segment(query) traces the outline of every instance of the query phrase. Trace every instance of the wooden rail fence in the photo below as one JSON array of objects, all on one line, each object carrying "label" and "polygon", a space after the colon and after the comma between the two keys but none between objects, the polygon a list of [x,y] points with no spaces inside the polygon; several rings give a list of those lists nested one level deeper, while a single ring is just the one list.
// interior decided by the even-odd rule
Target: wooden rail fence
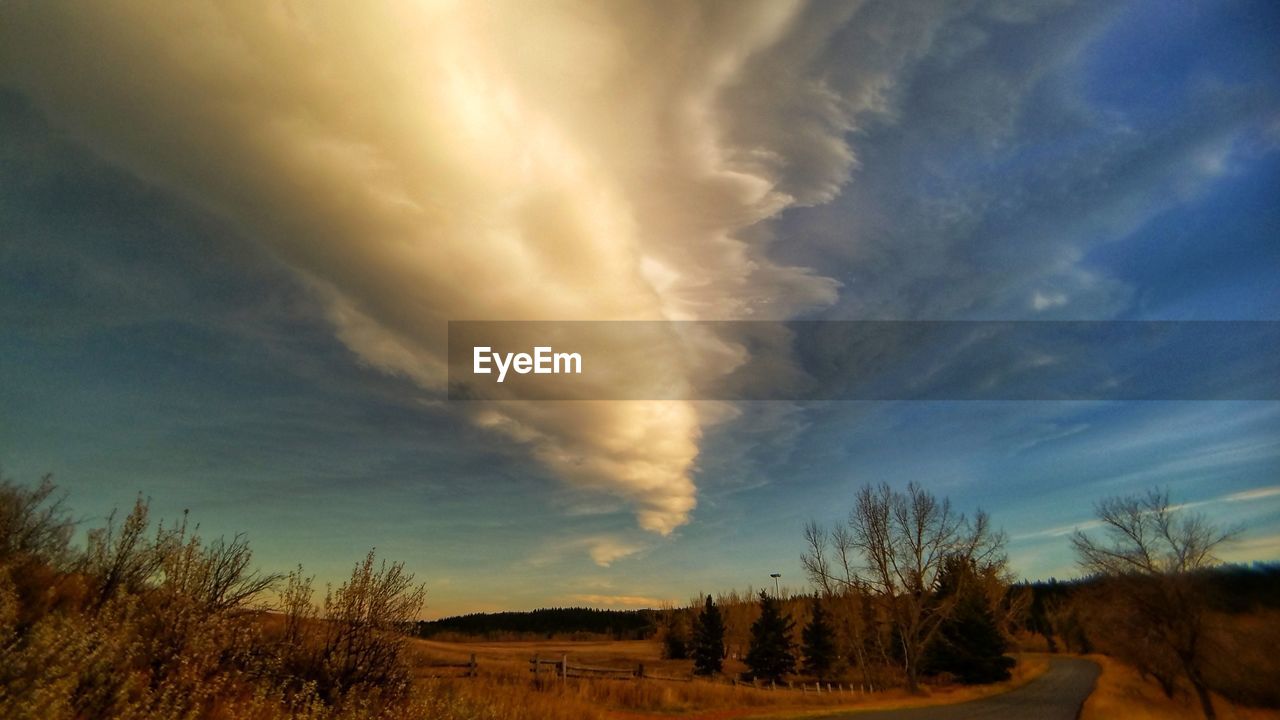
[{"label": "wooden rail fence", "polygon": [[545,659],[535,655],[530,661],[530,670],[537,679],[544,675],[550,678],[587,678],[648,679],[683,682],[690,682],[693,677],[664,676],[647,671],[643,663],[638,663],[636,669],[570,664],[567,654],[557,659]]},{"label": "wooden rail fence", "polygon": [[430,663],[419,666],[428,670],[445,669],[465,669],[464,677],[474,677],[477,675],[478,665],[476,655],[472,653],[467,662],[451,663]]},{"label": "wooden rail fence", "polygon": [[[644,663],[638,663],[634,669],[576,664],[570,664],[568,655],[560,655],[558,659],[535,656],[529,660],[530,670],[536,680],[544,678],[548,680],[578,678],[644,679],[678,682],[691,682],[694,678],[690,676],[671,676],[653,673],[646,669]],[[741,682],[735,679],[727,682],[736,687],[741,686],[772,690],[800,690],[805,693],[866,693],[866,688],[855,684],[822,682],[782,683]],[[459,677],[476,677],[478,673],[478,664],[476,656],[473,652],[466,662],[448,663],[431,663],[419,666],[426,670],[447,669],[460,669],[466,671]]]}]

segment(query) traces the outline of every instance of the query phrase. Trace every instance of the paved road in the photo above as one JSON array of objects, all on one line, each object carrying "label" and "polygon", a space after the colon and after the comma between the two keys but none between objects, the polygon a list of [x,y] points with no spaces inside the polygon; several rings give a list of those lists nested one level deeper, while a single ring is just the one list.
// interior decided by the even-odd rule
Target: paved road
[{"label": "paved road", "polygon": [[1051,658],[1049,668],[1043,675],[1024,686],[1000,695],[959,704],[886,711],[856,712],[829,716],[830,720],[842,719],[853,720],[1075,720],[1085,700],[1091,692],[1100,670],[1096,664],[1086,660],[1071,658]]}]

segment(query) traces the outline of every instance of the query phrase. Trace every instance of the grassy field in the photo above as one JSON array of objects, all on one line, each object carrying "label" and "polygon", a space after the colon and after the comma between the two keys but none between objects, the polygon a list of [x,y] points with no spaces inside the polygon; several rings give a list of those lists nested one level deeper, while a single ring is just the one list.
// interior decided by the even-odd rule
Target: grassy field
[{"label": "grassy field", "polygon": [[[828,711],[841,708],[891,708],[965,701],[1009,690],[1043,673],[1048,664],[1043,655],[1022,655],[1011,681],[988,686],[930,685],[923,696],[910,696],[901,690],[867,693],[858,690],[820,694],[793,689],[766,689],[732,684],[724,679],[683,682],[624,679],[574,679],[534,684],[527,661],[535,655],[556,660],[567,654],[571,663],[632,670],[642,662],[647,672],[687,677],[692,673],[691,661],[662,660],[658,643],[650,641],[580,642],[450,642],[417,640],[412,644],[419,682],[433,694],[468,704],[482,703],[492,708],[494,717],[543,717],[555,720],[602,718],[636,719],[674,716],[713,719],[802,715],[808,711]],[[462,662],[476,655],[479,678],[439,677],[462,674],[461,670],[435,668],[433,664]],[[729,673],[741,668],[736,660],[725,664]]]}]

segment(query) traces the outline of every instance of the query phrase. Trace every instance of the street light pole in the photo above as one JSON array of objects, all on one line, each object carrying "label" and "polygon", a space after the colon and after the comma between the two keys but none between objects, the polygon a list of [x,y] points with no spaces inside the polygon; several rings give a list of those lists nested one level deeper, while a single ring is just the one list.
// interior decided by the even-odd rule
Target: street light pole
[{"label": "street light pole", "polygon": [[775,598],[780,597],[779,588],[779,579],[782,575],[779,573],[771,573],[771,577],[775,580]]}]

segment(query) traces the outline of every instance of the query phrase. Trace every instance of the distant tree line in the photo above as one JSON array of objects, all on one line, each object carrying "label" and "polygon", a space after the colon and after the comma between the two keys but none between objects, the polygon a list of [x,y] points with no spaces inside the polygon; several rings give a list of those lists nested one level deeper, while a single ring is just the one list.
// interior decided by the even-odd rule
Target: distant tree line
[{"label": "distant tree line", "polygon": [[523,636],[545,638],[588,635],[607,637],[617,640],[635,640],[652,638],[658,628],[659,612],[651,609],[619,610],[572,607],[490,613],[474,613],[417,623],[416,635],[427,638],[450,634],[489,638]]}]

